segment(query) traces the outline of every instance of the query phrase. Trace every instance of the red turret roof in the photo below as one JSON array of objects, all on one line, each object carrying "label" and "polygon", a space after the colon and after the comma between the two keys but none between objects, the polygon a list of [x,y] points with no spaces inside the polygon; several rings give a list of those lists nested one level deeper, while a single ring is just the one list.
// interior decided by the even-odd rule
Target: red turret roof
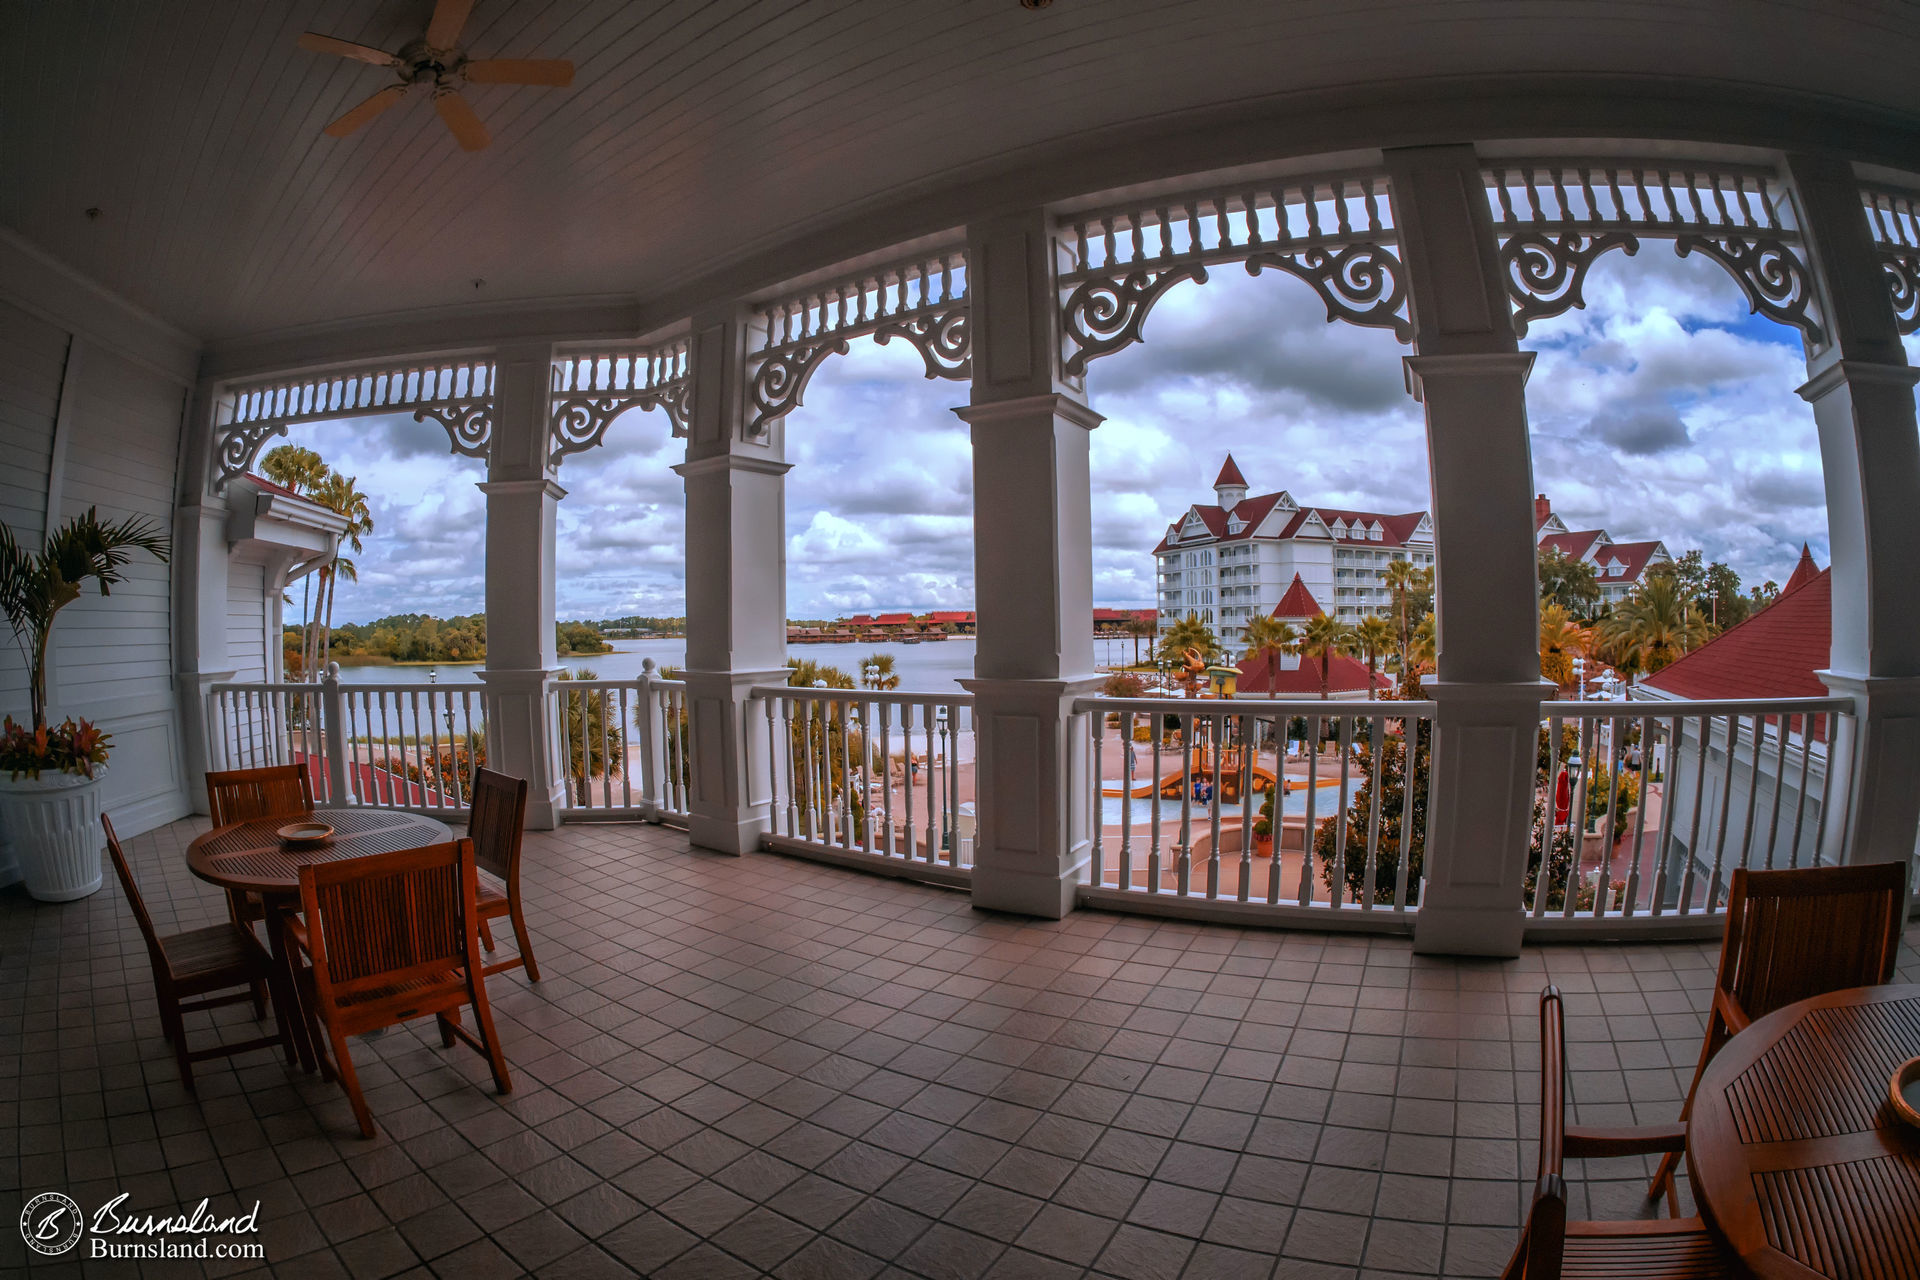
[{"label": "red turret roof", "polygon": [[[1238,664],[1237,693],[1275,697],[1317,697],[1320,691],[1320,661],[1317,657],[1301,656],[1297,666],[1289,669],[1264,653],[1249,657]],[[1345,655],[1333,654],[1328,661],[1328,690],[1330,694],[1363,692],[1368,688],[1369,674],[1364,663]],[[1371,678],[1376,689],[1389,690],[1394,686],[1390,678],[1376,672]]]},{"label": "red turret roof", "polygon": [[1780,697],[1828,697],[1828,689],[1814,672],[1826,668],[1831,657],[1831,571],[1817,570],[1797,586],[1789,586],[1774,603],[1641,682],[1645,686],[1685,699],[1746,699]]},{"label": "red turret roof", "polygon": [[1229,452],[1213,487],[1217,488],[1225,486],[1247,487],[1247,482]]},{"label": "red turret roof", "polygon": [[1821,573],[1811,555],[1810,546],[1804,542],[1800,558],[1782,590],[1782,594],[1792,593]]},{"label": "red turret roof", "polygon": [[1300,575],[1296,572],[1290,585],[1270,615],[1277,619],[1307,619],[1322,615],[1324,611],[1303,583]]}]

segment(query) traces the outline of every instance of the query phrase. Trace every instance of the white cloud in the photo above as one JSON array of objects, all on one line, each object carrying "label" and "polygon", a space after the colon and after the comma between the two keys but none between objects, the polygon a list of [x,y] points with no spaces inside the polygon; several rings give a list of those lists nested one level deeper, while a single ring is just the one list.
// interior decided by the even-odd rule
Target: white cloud
[{"label": "white cloud", "polygon": [[[1810,410],[1793,391],[1806,375],[1795,333],[1749,316],[1744,298],[1718,265],[1649,239],[1636,258],[1607,254],[1588,279],[1588,308],[1536,323],[1522,345],[1539,353],[1528,389],[1536,484],[1575,527],[1606,527],[1617,539],[1662,538],[1676,554],[1696,545],[1753,581],[1785,578],[1803,539],[1827,559],[1820,459]],[[1189,503],[1207,500],[1223,454],[1232,451],[1257,492],[1284,487],[1303,502],[1394,512],[1430,505],[1422,412],[1405,392],[1401,347],[1387,331],[1327,323],[1320,299],[1291,277],[1221,268],[1206,285],[1178,285],[1147,319],[1144,342],[1091,365],[1089,395],[1107,422],[1092,433],[1095,599],[1104,604],[1150,604],[1153,594],[1150,548]],[[968,397],[964,383],[930,379],[912,346],[861,341],[822,366],[786,426],[788,607],[796,618],[879,608],[967,607],[973,602],[972,479],[968,429],[951,411]],[[483,472],[478,462],[449,456],[441,428],[403,416],[295,428],[296,441],[314,445],[373,494],[377,529],[361,559],[362,583],[341,587],[340,613],[357,620],[397,611],[466,612],[483,608]],[[662,412],[630,413],[611,426],[604,446],[565,460],[557,558],[562,617],[684,611],[684,489],[671,467],[683,454]]]}]

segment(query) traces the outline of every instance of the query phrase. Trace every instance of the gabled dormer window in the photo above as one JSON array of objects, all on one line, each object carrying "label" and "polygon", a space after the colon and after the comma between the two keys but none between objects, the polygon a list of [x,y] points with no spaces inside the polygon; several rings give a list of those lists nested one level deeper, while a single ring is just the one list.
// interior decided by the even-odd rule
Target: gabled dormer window
[{"label": "gabled dormer window", "polygon": [[1616,577],[1623,575],[1626,567],[1622,562],[1616,560],[1609,563],[1607,570],[1609,576]]}]

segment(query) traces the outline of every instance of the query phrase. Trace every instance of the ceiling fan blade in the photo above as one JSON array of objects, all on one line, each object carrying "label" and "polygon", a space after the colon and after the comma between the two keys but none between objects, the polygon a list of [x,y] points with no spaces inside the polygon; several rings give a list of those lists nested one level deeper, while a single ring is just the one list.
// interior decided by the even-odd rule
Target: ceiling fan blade
[{"label": "ceiling fan blade", "polygon": [[425,35],[426,44],[431,48],[439,50],[449,49],[454,47],[471,11],[473,0],[438,0]]},{"label": "ceiling fan blade", "polygon": [[348,136],[391,107],[404,96],[405,87],[395,85],[382,90],[372,95],[327,126],[322,133],[336,138]]},{"label": "ceiling fan blade", "polygon": [[492,84],[537,85],[564,87],[573,83],[574,64],[567,60],[515,59],[489,59],[465,63],[464,70],[465,77],[473,83]]},{"label": "ceiling fan blade", "polygon": [[312,52],[329,54],[362,61],[378,66],[393,67],[400,65],[400,61],[390,53],[379,49],[307,31],[298,38],[298,46]]},{"label": "ceiling fan blade", "polygon": [[458,92],[450,91],[436,94],[434,100],[436,110],[463,150],[471,152],[486,148],[491,141],[487,130],[467,102]]}]

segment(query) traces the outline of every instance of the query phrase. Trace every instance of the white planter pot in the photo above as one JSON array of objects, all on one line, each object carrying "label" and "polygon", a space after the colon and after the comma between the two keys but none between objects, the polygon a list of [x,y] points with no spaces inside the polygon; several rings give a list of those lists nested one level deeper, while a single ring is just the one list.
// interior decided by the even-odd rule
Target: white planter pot
[{"label": "white planter pot", "polygon": [[29,894],[39,901],[60,902],[84,898],[101,888],[104,840],[100,820],[104,766],[95,766],[93,778],[64,773],[44,773],[38,778],[22,777],[16,780],[0,773],[0,831],[9,843]]}]

